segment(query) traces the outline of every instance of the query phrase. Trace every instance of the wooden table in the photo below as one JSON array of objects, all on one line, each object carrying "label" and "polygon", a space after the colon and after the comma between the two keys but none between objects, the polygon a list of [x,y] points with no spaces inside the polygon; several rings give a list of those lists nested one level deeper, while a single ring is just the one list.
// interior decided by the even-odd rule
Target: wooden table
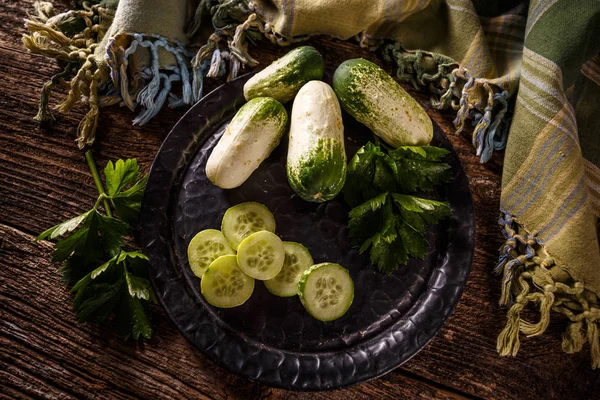
[{"label": "wooden table", "polygon": [[[497,155],[487,164],[480,164],[470,142],[470,131],[460,136],[453,135],[452,115],[432,111],[426,96],[410,90],[449,136],[460,157],[469,178],[476,208],[477,228],[477,246],[471,275],[461,300],[447,324],[430,344],[408,363],[381,378],[342,390],[317,393],[298,393],[270,388],[226,372],[203,356],[186,341],[160,307],[155,307],[155,337],[144,343],[124,342],[106,327],[77,324],[71,309],[71,296],[61,282],[55,266],[49,262],[52,244],[31,242],[38,233],[63,220],[87,210],[96,198],[96,190],[83,156],[74,141],[77,124],[84,114],[83,108],[59,117],[57,124],[40,127],[34,120],[41,86],[59,69],[53,61],[29,53],[22,47],[23,19],[32,8],[33,0],[0,0],[0,195],[0,393],[3,398],[191,398],[244,399],[317,398],[348,399],[369,398],[486,398],[509,399],[548,398],[600,398],[600,372],[591,370],[587,345],[581,354],[565,355],[560,348],[562,321],[556,317],[545,336],[523,340],[518,358],[500,358],[495,351],[496,337],[504,325],[506,310],[498,306],[500,279],[492,271],[502,239],[497,224],[503,155]],[[97,162],[102,166],[110,159],[135,157],[147,170],[164,137],[186,109],[165,110],[144,127],[131,127],[132,113],[114,107],[102,113],[95,150]],[[371,54],[354,44],[325,38],[315,38],[310,42],[324,54],[328,68],[334,68],[341,60],[361,56],[382,63]],[[270,46],[253,54],[265,65],[281,55],[285,50]],[[209,83],[210,90],[222,82]]]}]

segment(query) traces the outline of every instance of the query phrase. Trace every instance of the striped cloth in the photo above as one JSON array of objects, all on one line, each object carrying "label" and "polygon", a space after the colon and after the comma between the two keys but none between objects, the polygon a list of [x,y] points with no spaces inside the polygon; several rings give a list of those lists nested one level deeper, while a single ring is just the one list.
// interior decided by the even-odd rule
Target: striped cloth
[{"label": "striped cloth", "polygon": [[[431,93],[433,107],[456,110],[455,123],[458,133],[471,121],[475,151],[485,163],[495,150],[505,150],[500,223],[505,239],[496,269],[503,277],[500,303],[509,306],[507,325],[498,338],[497,348],[501,355],[517,355],[521,333],[530,336],[543,334],[554,312],[564,314],[569,320],[561,345],[566,352],[579,351],[589,342],[593,367],[600,367],[600,254],[598,232],[600,209],[600,140],[597,132],[600,120],[600,0],[372,0],[171,0],[92,0],[76,2],[77,10],[56,15],[50,3],[37,2],[35,16],[27,22],[30,33],[24,37],[24,44],[32,51],[57,58],[65,69],[44,86],[38,120],[52,118],[46,105],[53,86],[61,82],[71,89],[61,108],[64,112],[79,102],[91,107],[79,130],[79,142],[82,147],[93,142],[99,107],[120,103],[142,111],[134,122],[142,124],[154,116],[167,101],[172,106],[192,103],[201,97],[203,77],[236,76],[242,65],[256,66],[247,45],[263,37],[284,46],[316,35],[324,34],[343,39],[357,38],[361,45],[376,51],[397,67],[397,77]],[[521,312],[530,302],[539,308],[539,320],[532,323],[521,318]],[[204,17],[211,17],[214,33],[206,40],[200,29]],[[183,91],[180,97],[171,91],[171,82],[182,81]],[[199,50],[193,45],[206,42]]]}]

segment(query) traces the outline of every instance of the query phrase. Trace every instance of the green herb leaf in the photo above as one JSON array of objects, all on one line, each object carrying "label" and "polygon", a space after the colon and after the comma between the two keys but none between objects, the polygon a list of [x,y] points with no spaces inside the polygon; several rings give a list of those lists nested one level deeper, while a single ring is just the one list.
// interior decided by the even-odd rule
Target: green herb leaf
[{"label": "green herb leaf", "polygon": [[399,266],[405,264],[408,260],[408,256],[403,242],[399,237],[390,242],[381,240],[374,244],[370,253],[370,261],[376,266],[378,270],[389,275],[395,271]]},{"label": "green herb leaf", "polygon": [[348,223],[349,234],[353,245],[360,248],[364,242],[368,240],[381,230],[381,209],[388,200],[387,198],[388,193],[383,193],[354,208],[349,213],[350,219]]},{"label": "green herb leaf", "polygon": [[144,177],[130,188],[116,194],[112,198],[112,202],[117,213],[122,220],[128,223],[131,227],[135,228],[139,221],[139,217],[141,209],[141,204],[143,197],[146,181],[146,177]]},{"label": "green herb leaf", "polygon": [[89,217],[93,210],[91,210],[78,216],[63,222],[45,231],[35,238],[35,241],[44,240],[51,240],[70,232],[77,228],[85,219]]},{"label": "green herb leaf", "polygon": [[374,159],[378,157],[380,152],[377,147],[370,143],[359,149],[349,162],[347,170],[346,182],[343,191],[344,197],[347,203],[354,207],[360,204],[366,200],[375,196],[378,194],[372,184],[375,171]]},{"label": "green herb leaf", "polygon": [[371,262],[381,271],[389,274],[408,261],[408,257],[423,258],[427,255],[429,245],[425,237],[428,224],[434,224],[450,215],[450,207],[445,203],[396,192],[431,191],[435,185],[451,179],[450,166],[440,162],[449,152],[445,149],[434,147],[405,146],[394,150],[368,143],[360,149],[351,160],[348,167],[347,184],[344,189],[345,200],[353,207],[349,214],[350,219],[348,224],[350,241],[362,253],[369,250]]},{"label": "green herb leaf", "polygon": [[119,302],[123,293],[125,287],[125,283],[123,277],[115,282],[110,283],[104,282],[95,283],[87,286],[79,297],[79,301],[74,303],[74,308],[78,322],[86,322],[88,321],[101,322],[107,319],[112,313]]},{"label": "green herb leaf", "polygon": [[150,281],[144,278],[141,278],[129,273],[126,270],[126,280],[130,296],[145,300],[150,300],[152,296],[151,297],[152,287]]},{"label": "green herb leaf", "polygon": [[75,256],[80,256],[82,262],[85,266],[102,256],[101,240],[98,231],[98,212],[94,209],[88,212],[76,231],[69,236],[58,241],[55,245],[52,262],[64,262],[68,257]]},{"label": "green herb leaf", "polygon": [[140,172],[140,168],[137,164],[136,159],[129,159],[125,160],[119,160],[113,164],[111,160],[107,164],[104,171],[106,182],[106,191],[109,196],[113,196],[122,191],[127,186],[135,183],[139,178]]},{"label": "green herb leaf", "polygon": [[131,333],[133,338],[137,340],[141,337],[148,339],[152,337],[152,330],[149,311],[147,305],[142,302],[139,298],[128,296],[128,307],[131,317]]},{"label": "green herb leaf", "polygon": [[108,217],[97,213],[98,223],[98,231],[102,239],[102,247],[105,253],[111,257],[119,253],[124,243],[124,237],[129,234],[129,227],[127,223],[113,217]]},{"label": "green herb leaf", "polygon": [[450,170],[450,166],[439,161],[450,152],[446,149],[430,146],[419,147],[417,146],[403,146],[389,152],[390,156],[397,163],[398,177],[397,182],[402,190],[411,192],[422,191],[431,191],[435,185],[451,180],[452,176]]},{"label": "green herb leaf", "polygon": [[403,221],[419,232],[424,234],[428,224],[435,224],[451,215],[451,211],[447,203],[407,195],[395,194],[391,194],[395,203],[400,206],[400,211]]},{"label": "green herb leaf", "polygon": [[[79,322],[101,322],[109,318],[115,322],[118,331],[123,337],[148,338],[152,335],[149,302],[156,302],[156,296],[148,279],[147,258],[141,251],[125,251],[125,239],[137,224],[145,185],[147,177],[140,177],[140,169],[135,160],[119,160],[115,163],[109,162],[105,169],[106,183],[106,193],[103,193],[102,184],[93,163],[93,157],[85,154],[100,193],[95,206],[88,212],[57,225],[42,233],[36,240],[61,238],[56,242],[53,261],[62,263],[59,269],[65,283],[72,286],[71,291],[74,295],[73,307]],[[96,207],[103,200],[110,200],[116,212],[117,218],[102,214]]]}]

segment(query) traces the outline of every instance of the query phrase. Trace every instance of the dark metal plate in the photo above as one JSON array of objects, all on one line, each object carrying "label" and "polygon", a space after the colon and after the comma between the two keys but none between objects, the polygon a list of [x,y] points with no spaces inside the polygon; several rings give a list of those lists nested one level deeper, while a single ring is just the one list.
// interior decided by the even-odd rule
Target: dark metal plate
[{"label": "dark metal plate", "polygon": [[[441,327],[458,301],[468,276],[474,251],[475,229],[474,212],[467,179],[456,154],[437,125],[433,144],[450,149],[454,180],[437,191],[434,197],[451,203],[453,217],[429,229],[430,252],[424,260],[413,260],[390,276],[375,271],[367,257],[352,249],[348,240],[346,227],[348,208],[339,198],[323,204],[307,203],[294,194],[287,182],[285,167],[287,142],[283,142],[242,187],[224,191],[211,184],[205,176],[205,162],[227,123],[244,102],[242,91],[247,75],[218,88],[190,109],[166,138],[152,165],[142,208],[142,243],[150,261],[150,274],[158,297],[169,315],[187,339],[208,357],[227,369],[271,386],[303,390],[330,389],[349,385],[382,375],[408,360],[427,344]],[[349,269],[355,283],[355,300],[345,316],[333,322],[323,323],[310,317],[297,298],[279,298],[269,293],[261,282],[257,282],[253,295],[245,305],[231,309],[216,309],[204,301],[199,289],[199,281],[190,270],[186,254],[187,244],[198,231],[209,228],[218,228],[226,208],[244,201],[257,201],[265,204],[275,215],[277,226],[276,233],[284,240],[300,242],[307,246],[316,262],[336,262]],[[371,137],[369,130],[344,114],[347,153],[349,158]]]}]

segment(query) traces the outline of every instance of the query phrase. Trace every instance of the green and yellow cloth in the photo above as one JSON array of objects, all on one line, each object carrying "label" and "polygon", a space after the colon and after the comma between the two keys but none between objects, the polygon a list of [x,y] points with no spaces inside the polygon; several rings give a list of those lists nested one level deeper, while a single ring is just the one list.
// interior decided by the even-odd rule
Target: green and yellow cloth
[{"label": "green and yellow cloth", "polygon": [[[165,104],[173,107],[193,103],[201,98],[203,78],[226,76],[233,79],[243,67],[257,64],[248,51],[249,43],[257,44],[252,51],[260,52],[260,39],[286,45],[320,34],[357,41],[396,66],[398,78],[430,93],[436,109],[455,109],[457,132],[472,122],[474,150],[484,163],[494,151],[505,149],[500,222],[505,239],[496,270],[503,275],[501,303],[508,306],[508,322],[498,339],[497,348],[501,355],[517,355],[520,333],[530,337],[544,333],[553,314],[562,313],[569,321],[561,344],[565,352],[578,352],[588,342],[593,368],[600,367],[600,254],[598,234],[600,207],[600,0],[385,0],[96,0],[76,2],[75,10],[57,14],[49,2],[37,2],[35,13],[26,21],[29,32],[22,40],[30,51],[56,58],[63,69],[44,86],[37,120],[52,119],[47,103],[54,85],[65,85],[70,91],[58,108],[62,113],[81,103],[90,109],[78,128],[78,143],[82,147],[93,143],[100,108],[118,103],[140,112],[133,122],[143,124],[156,115]],[[539,321],[532,322],[521,319],[521,312],[530,302],[539,308]]]}]

